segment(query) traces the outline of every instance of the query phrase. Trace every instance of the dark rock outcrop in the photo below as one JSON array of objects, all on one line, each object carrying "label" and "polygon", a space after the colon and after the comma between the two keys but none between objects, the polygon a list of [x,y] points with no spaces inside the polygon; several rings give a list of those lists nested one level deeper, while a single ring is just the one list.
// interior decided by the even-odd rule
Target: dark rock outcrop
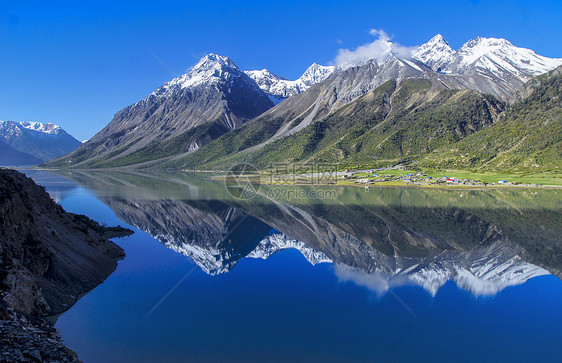
[{"label": "dark rock outcrop", "polygon": [[[85,216],[66,212],[62,207],[54,202],[46,191],[24,175],[12,170],[0,170],[0,292],[1,298],[0,313],[3,327],[10,326],[31,334],[32,330],[24,328],[19,317],[26,316],[38,317],[57,314],[69,309],[83,293],[90,291],[104,281],[117,268],[117,261],[124,257],[124,251],[107,238],[129,235],[131,231],[121,227],[104,227]],[[3,342],[0,354],[5,353],[12,344],[18,345],[26,339]]]}]

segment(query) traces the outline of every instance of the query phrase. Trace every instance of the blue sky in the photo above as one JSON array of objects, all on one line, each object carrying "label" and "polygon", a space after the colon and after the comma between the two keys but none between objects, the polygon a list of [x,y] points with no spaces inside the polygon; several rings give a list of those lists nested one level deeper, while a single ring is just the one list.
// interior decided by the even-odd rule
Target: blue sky
[{"label": "blue sky", "polygon": [[[393,36],[393,40],[405,46],[421,45],[437,33],[442,34],[455,50],[468,40],[477,36],[506,38],[517,46],[529,48],[544,56],[562,57],[562,4],[561,0],[513,1],[460,0],[422,1],[178,1],[36,1],[0,1],[0,120],[55,122],[79,139],[89,138],[104,127],[118,110],[141,99],[175,75],[183,73],[203,55],[212,52],[228,56],[241,68],[247,70],[265,68],[294,80],[313,62],[327,64],[334,60],[339,48],[353,48],[372,41],[369,29],[380,29]],[[168,67],[163,66],[156,58],[161,59]]]}]

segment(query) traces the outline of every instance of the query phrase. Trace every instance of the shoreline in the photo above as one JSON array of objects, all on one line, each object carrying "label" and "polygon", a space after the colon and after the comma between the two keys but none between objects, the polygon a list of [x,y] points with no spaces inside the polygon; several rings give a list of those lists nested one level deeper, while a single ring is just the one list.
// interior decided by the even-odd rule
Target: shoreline
[{"label": "shoreline", "polygon": [[[489,184],[473,185],[450,183],[428,183],[392,181],[361,183],[353,182],[341,183],[337,182],[333,183],[322,183],[312,182],[308,183],[272,182],[255,181],[256,184],[270,186],[305,187],[346,187],[365,188],[365,189],[382,187],[387,188],[415,188],[438,189],[448,190],[455,189],[471,190],[498,189],[562,189],[562,185],[536,184]],[[208,176],[207,180],[219,182],[226,182],[225,176]],[[239,176],[243,179],[249,179],[251,176]],[[250,183],[250,180],[245,180],[239,183]]]}]

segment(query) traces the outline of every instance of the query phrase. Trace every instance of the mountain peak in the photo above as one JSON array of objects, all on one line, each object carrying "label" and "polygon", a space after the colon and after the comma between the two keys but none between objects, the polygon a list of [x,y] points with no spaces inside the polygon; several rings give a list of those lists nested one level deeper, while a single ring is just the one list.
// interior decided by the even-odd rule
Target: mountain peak
[{"label": "mountain peak", "polygon": [[250,78],[254,79],[257,83],[259,79],[266,79],[270,80],[274,79],[281,80],[287,80],[287,78],[283,77],[264,68],[264,69],[260,70],[246,71],[245,72]]},{"label": "mountain peak", "polygon": [[230,81],[234,78],[240,77],[243,73],[234,63],[230,58],[212,53],[209,53],[200,59],[198,63],[190,69],[188,73],[181,75],[166,83],[152,94],[157,95],[164,95],[172,88],[179,86],[185,88],[202,85],[215,84],[221,81]]},{"label": "mountain peak", "polygon": [[547,72],[562,63],[562,59],[554,59],[540,56],[531,50],[517,47],[507,40],[502,38],[487,38],[479,36],[466,42],[458,51],[453,50],[439,33],[429,41],[416,49],[412,53],[412,57],[424,63],[435,71],[443,73],[468,74],[485,73],[500,78],[517,86],[518,83],[524,82],[535,76]]},{"label": "mountain peak", "polygon": [[200,71],[207,71],[213,69],[226,69],[240,71],[231,59],[225,56],[219,55],[213,53],[209,53],[200,59],[198,63],[191,69],[189,73]]},{"label": "mountain peak", "polygon": [[463,45],[458,51],[459,60],[454,71],[460,73],[464,73],[468,70],[478,70],[492,73],[500,77],[514,77],[521,82],[524,82],[535,76],[539,75],[553,69],[562,63],[562,59],[547,58],[539,55],[529,49],[516,47],[510,42],[505,39],[499,38],[492,38],[476,37]]},{"label": "mountain peak", "polygon": [[75,150],[81,143],[58,126],[52,123],[31,122],[25,121],[20,122],[10,121],[0,121],[0,141],[5,143],[9,146],[17,151],[32,155],[42,161],[46,161]]},{"label": "mountain peak", "polygon": [[448,44],[444,38],[441,34],[437,34],[426,43],[429,44],[433,44],[444,43],[448,45]]},{"label": "mountain peak", "polygon": [[57,134],[61,132],[61,127],[52,123],[47,123],[35,122],[23,121],[18,123],[23,126],[22,127],[26,128],[26,129],[35,131],[48,134]]},{"label": "mountain peak", "polygon": [[244,72],[257,83],[260,88],[270,96],[274,103],[278,103],[291,96],[307,90],[311,86],[317,83],[324,81],[328,76],[332,74],[335,68],[334,66],[322,66],[315,62],[310,66],[308,67],[301,77],[296,80],[292,81],[271,72],[266,69]]},{"label": "mountain peak", "polygon": [[318,64],[314,62],[303,74],[299,79],[305,86],[309,87],[324,80],[330,75],[332,74],[335,68],[334,66],[323,66]]},{"label": "mountain peak", "polygon": [[512,43],[502,38],[486,38],[478,36],[475,38],[470,40],[463,45],[459,50],[460,53],[464,50],[477,47],[501,48],[502,47],[514,47]]},{"label": "mountain peak", "polygon": [[426,43],[416,49],[412,53],[412,57],[427,65],[435,71],[442,72],[448,64],[452,62],[456,52],[450,47],[441,34],[437,34]]},{"label": "mountain peak", "polygon": [[27,121],[15,122],[17,121],[0,121],[0,127],[7,128],[18,129],[22,130],[23,129],[29,130],[33,132],[37,132],[43,134],[47,134],[56,135],[60,133],[64,132],[61,127],[52,123],[31,122]]}]

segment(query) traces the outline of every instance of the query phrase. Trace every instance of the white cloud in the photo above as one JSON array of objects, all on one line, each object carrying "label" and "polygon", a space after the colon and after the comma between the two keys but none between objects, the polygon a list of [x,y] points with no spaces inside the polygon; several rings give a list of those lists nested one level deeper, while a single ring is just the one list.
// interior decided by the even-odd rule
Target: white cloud
[{"label": "white cloud", "polygon": [[369,32],[369,34],[374,36],[380,39],[390,40],[391,39],[385,31],[381,29],[370,29]]},{"label": "white cloud", "polygon": [[333,63],[340,68],[348,68],[365,62],[372,59],[379,63],[386,61],[392,54],[404,58],[409,58],[411,52],[414,47],[407,47],[391,42],[391,37],[381,29],[371,29],[368,33],[376,38],[373,42],[358,46],[358,47],[352,50],[348,49],[339,49],[336,57]]},{"label": "white cloud", "polygon": [[380,297],[384,295],[390,288],[409,285],[414,285],[409,279],[408,276],[398,275],[393,276],[387,272],[381,270],[377,270],[369,273],[365,271],[341,264],[336,264],[334,267],[334,272],[339,282],[351,282],[359,286],[364,287],[376,293]]}]

